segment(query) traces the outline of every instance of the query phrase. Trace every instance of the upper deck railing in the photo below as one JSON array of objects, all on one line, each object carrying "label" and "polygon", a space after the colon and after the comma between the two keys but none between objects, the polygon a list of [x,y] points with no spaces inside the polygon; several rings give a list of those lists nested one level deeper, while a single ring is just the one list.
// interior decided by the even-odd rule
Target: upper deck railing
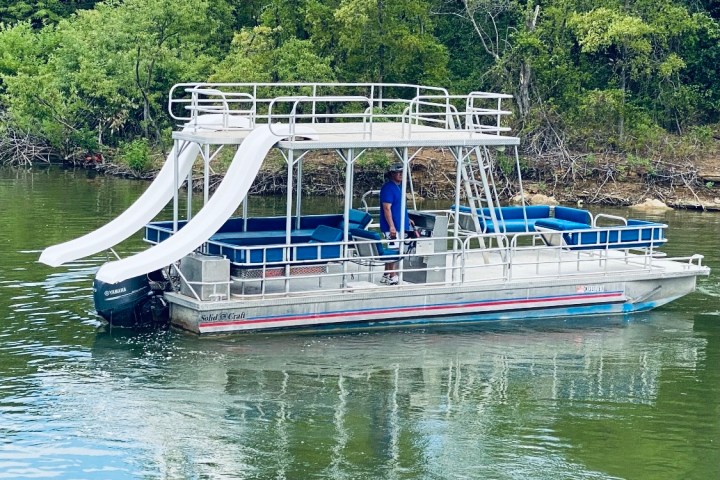
[{"label": "upper deck railing", "polygon": [[[199,125],[199,117],[203,115],[202,127],[220,130],[249,130],[260,124],[286,123],[290,125],[291,135],[296,124],[344,124],[342,133],[348,133],[348,124],[358,124],[357,133],[367,140],[372,138],[372,124],[382,122],[402,123],[402,134],[405,139],[427,127],[454,131],[500,135],[511,130],[502,124],[503,117],[510,115],[510,111],[502,108],[502,100],[511,99],[511,95],[483,92],[473,92],[466,95],[450,95],[445,88],[406,84],[347,83],[184,83],[175,85],[170,92],[168,109],[172,118],[184,124]],[[209,124],[207,115],[217,115],[217,121]]]}]

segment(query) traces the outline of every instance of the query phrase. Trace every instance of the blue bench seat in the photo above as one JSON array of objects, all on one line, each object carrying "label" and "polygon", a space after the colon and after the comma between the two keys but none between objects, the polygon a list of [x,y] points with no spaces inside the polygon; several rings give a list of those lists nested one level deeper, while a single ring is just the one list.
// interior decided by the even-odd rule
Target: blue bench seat
[{"label": "blue bench seat", "polygon": [[319,225],[313,232],[308,243],[318,245],[297,247],[294,254],[295,260],[303,261],[318,260],[329,260],[341,258],[341,245],[337,244],[329,245],[321,245],[324,243],[331,243],[340,242],[343,238],[344,232],[339,229],[323,225]]},{"label": "blue bench seat", "polygon": [[[286,217],[282,216],[272,217],[254,217],[246,219],[239,217],[230,218],[210,237],[210,241],[240,245],[236,241],[255,238],[266,239],[273,243],[285,243],[285,234],[287,222]],[[322,215],[306,215],[300,217],[300,228],[291,230],[292,243],[305,243],[309,241],[316,228],[322,225],[344,231],[344,221],[343,214],[324,214]],[[145,240],[151,243],[160,243],[173,235],[173,221],[160,221],[147,224],[145,230]],[[348,229],[364,229],[371,223],[372,217],[366,212],[350,208],[348,216]],[[188,222],[184,220],[178,222],[178,227],[183,228]],[[292,218],[292,226],[296,226],[296,218]]]},{"label": "blue bench seat", "polygon": [[[285,230],[274,230],[272,231],[251,231],[229,232],[217,233],[210,237],[211,241],[243,242],[243,240],[262,239],[267,240],[263,244],[276,243],[285,243],[286,235]],[[315,229],[291,230],[291,243],[304,243],[309,241]]]},{"label": "blue bench seat", "polygon": [[[530,206],[495,207],[494,212],[498,225],[497,227],[492,219],[491,213],[489,208],[476,209],[482,233],[512,233],[531,232],[535,231],[535,226],[539,221],[556,220],[581,224],[589,228],[592,223],[592,216],[587,210],[558,206],[553,209],[554,216],[551,218],[551,207],[546,205],[534,205]],[[466,206],[460,206],[458,210],[468,216],[472,213],[470,208]],[[461,223],[466,230],[475,230],[465,218]],[[454,210],[455,206],[450,207]]]},{"label": "blue bench seat", "polygon": [[627,225],[607,227],[591,227],[585,224],[554,219],[548,219],[535,223],[539,230],[544,230],[543,239],[548,243],[554,245],[560,245],[559,240],[562,239],[562,245],[574,250],[603,249],[638,249],[659,248],[667,242],[665,234],[667,226],[659,223],[640,220],[628,219]]},{"label": "blue bench seat", "polygon": [[[324,225],[318,225],[307,238],[293,236],[293,244],[318,244],[293,247],[286,247],[284,231],[281,238],[260,235],[238,236],[243,234],[259,232],[242,232],[230,238],[218,239],[211,239],[207,244],[208,254],[228,257],[231,263],[256,267],[264,261],[268,263],[281,263],[287,261],[284,257],[285,251],[288,251],[289,260],[308,262],[314,260],[321,260],[326,261],[340,258],[342,251],[340,245],[321,245],[325,243],[340,242],[343,236],[342,230]],[[265,247],[269,248],[247,248],[250,247]]]},{"label": "blue bench seat", "polygon": [[484,232],[489,233],[517,233],[529,231],[534,231],[534,226],[536,221],[550,216],[550,206],[526,206],[523,214],[523,207],[495,207],[495,214],[499,228],[496,228],[488,208],[483,208],[480,222]]}]

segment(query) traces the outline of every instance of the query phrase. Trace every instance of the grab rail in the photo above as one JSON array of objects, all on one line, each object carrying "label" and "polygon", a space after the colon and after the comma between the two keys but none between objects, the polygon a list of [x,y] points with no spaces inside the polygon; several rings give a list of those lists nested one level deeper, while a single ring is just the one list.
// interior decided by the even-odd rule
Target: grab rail
[{"label": "grab rail", "polygon": [[[406,138],[412,135],[412,125],[438,125],[445,129],[484,133],[492,133],[499,135],[503,132],[510,131],[510,127],[501,127],[501,117],[513,114],[508,110],[502,110],[502,100],[512,98],[511,95],[480,92],[474,92],[467,95],[423,95],[412,99],[403,113],[403,136]],[[497,100],[497,108],[482,108],[475,105],[478,100]],[[452,102],[454,100],[465,100],[465,112],[460,112]],[[495,125],[487,125],[481,122],[481,117],[492,117],[496,118]]]},{"label": "grab rail", "polygon": [[[199,126],[198,117],[201,114],[222,114],[222,129],[228,129],[232,128],[229,119],[231,115],[247,117],[249,123],[247,127],[241,127],[244,129],[253,129],[255,125],[256,104],[255,100],[252,96],[246,93],[240,93],[224,92],[219,89],[194,87],[184,90],[192,95],[190,104],[183,107],[190,112],[190,125]],[[250,103],[250,108],[242,110],[232,109],[231,104]],[[204,94],[205,98],[199,96]],[[219,101],[221,105],[216,105]]]},{"label": "grab rail", "polygon": [[[191,119],[183,114],[186,105],[192,102],[192,98],[182,97],[182,93],[188,94],[192,89],[210,89],[222,92],[229,97],[239,93],[251,96],[254,100],[258,117],[262,117],[260,106],[266,106],[275,98],[282,96],[308,96],[313,97],[359,95],[370,98],[373,107],[382,108],[389,104],[393,104],[399,101],[406,102],[415,97],[432,93],[440,95],[449,95],[446,88],[414,84],[370,83],[289,82],[273,83],[268,82],[226,83],[212,83],[196,82],[176,84],[170,89],[168,103],[168,111],[171,118],[178,121],[187,121]],[[384,95],[388,90],[399,96],[397,98]]]},{"label": "grab rail", "polygon": [[[284,119],[288,120],[290,139],[295,140],[295,128],[298,122],[304,120],[310,120],[310,123],[314,124],[321,119],[361,119],[362,129],[357,132],[350,131],[343,129],[342,134],[362,134],[363,138],[367,138],[371,135],[372,129],[372,114],[365,113],[321,114],[316,112],[317,103],[347,102],[345,103],[360,102],[371,106],[372,102],[369,98],[361,96],[331,96],[321,97],[299,96],[283,96],[275,98],[271,101],[268,107],[268,124],[270,131],[274,134],[278,135],[272,126],[279,124],[279,120]],[[289,103],[293,106],[288,114],[276,113],[272,112],[278,103]],[[298,113],[298,106],[302,103],[310,103],[312,106],[312,112],[307,114]]]},{"label": "grab rail", "polygon": [[[416,132],[423,133],[420,125],[459,132],[494,134],[510,131],[509,127],[501,127],[501,118],[512,113],[502,109],[502,100],[513,97],[509,95],[481,92],[476,92],[466,95],[451,95],[443,88],[408,84],[320,83],[237,83],[192,83],[172,86],[168,107],[171,118],[197,125],[200,115],[215,114],[223,115],[218,127],[225,129],[253,129],[257,123],[271,123],[278,120],[286,120],[290,123],[327,123],[331,120],[340,123],[351,123],[359,119],[363,126],[361,133],[369,136],[373,123],[387,121],[402,123],[402,138],[408,138]],[[331,112],[318,112],[318,105],[328,102],[345,102],[345,108]],[[277,114],[278,104],[294,102],[288,114]],[[310,106],[307,112],[300,112],[298,106],[307,102]],[[248,118],[246,123],[230,120],[239,117]],[[486,117],[495,118],[493,122],[482,121]],[[396,95],[389,97],[383,94],[389,91]],[[361,107],[352,104],[360,101]]]}]

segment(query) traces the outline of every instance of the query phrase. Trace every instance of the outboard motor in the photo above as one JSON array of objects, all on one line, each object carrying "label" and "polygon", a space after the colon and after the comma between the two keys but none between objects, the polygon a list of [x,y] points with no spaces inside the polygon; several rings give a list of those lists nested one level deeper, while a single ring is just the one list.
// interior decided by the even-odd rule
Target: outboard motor
[{"label": "outboard motor", "polygon": [[167,303],[160,292],[153,291],[148,275],[140,275],[115,284],[109,284],[95,279],[93,285],[93,294],[96,311],[113,326],[129,327],[138,326],[147,326],[160,323],[168,323],[168,308]]}]

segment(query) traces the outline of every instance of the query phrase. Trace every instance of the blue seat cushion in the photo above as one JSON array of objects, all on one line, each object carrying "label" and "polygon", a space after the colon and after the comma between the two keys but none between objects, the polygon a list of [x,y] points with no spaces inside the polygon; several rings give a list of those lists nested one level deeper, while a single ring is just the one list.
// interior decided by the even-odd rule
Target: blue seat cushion
[{"label": "blue seat cushion", "polygon": [[252,218],[248,218],[247,223],[247,231],[272,231],[285,230],[286,226],[286,221],[285,217],[254,217]]},{"label": "blue seat cushion", "polygon": [[[525,207],[517,206],[515,207],[496,207],[495,212],[496,218],[506,220],[524,220],[526,216],[529,219],[546,218],[550,217],[550,206],[527,206]],[[486,208],[482,208],[482,213],[484,217],[490,217],[490,209]]]},{"label": "blue seat cushion", "polygon": [[573,221],[555,218],[549,218],[545,219],[539,219],[534,222],[536,227],[546,228],[559,231],[580,230],[585,229],[589,229],[590,225],[585,223],[581,223]]},{"label": "blue seat cushion", "polygon": [[[495,207],[494,212],[500,228],[496,229],[495,225],[492,219],[490,208],[477,209],[479,216],[480,226],[483,232],[488,233],[516,233],[534,230],[535,221],[539,219],[550,218],[550,207],[546,205]],[[459,206],[460,213],[471,214],[471,209],[466,206]],[[455,208],[454,204],[451,209]]]},{"label": "blue seat cushion", "polygon": [[[350,209],[348,215],[348,222],[349,230],[356,228],[363,229],[367,227],[370,223],[372,219],[371,215],[366,212],[360,210],[354,209]],[[336,226],[343,231],[344,228],[344,221],[341,217]]]},{"label": "blue seat cushion", "polygon": [[[340,257],[341,249],[341,245],[327,245],[325,246],[310,246],[298,247],[296,250],[296,260],[336,259]],[[343,234],[342,230],[324,225],[319,225],[313,232],[308,243],[323,243],[338,242],[342,240]]]},{"label": "blue seat cushion", "polygon": [[586,210],[568,207],[556,206],[554,209],[554,218],[572,222],[584,224],[588,226],[592,224],[592,215]]},{"label": "blue seat cushion", "polygon": [[310,242],[337,242],[342,240],[343,235],[343,231],[339,229],[324,225],[319,225],[312,233],[310,238]]}]

